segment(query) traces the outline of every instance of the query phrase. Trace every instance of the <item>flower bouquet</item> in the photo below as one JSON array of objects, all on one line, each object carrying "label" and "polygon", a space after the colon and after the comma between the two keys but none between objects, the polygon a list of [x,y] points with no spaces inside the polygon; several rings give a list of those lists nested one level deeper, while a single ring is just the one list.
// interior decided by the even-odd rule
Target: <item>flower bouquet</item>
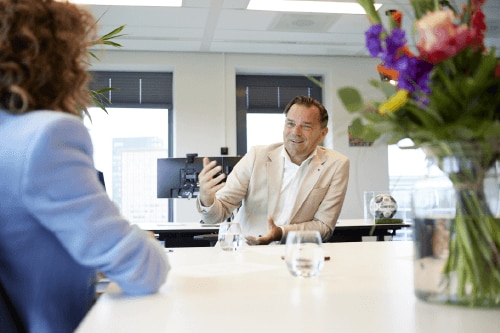
[{"label": "flower bouquet", "polygon": [[[438,221],[443,222],[447,233],[445,256],[440,256],[434,253],[431,257],[443,259],[439,272],[439,288],[415,290],[418,297],[431,301],[480,306],[500,307],[500,220],[494,216],[488,204],[483,185],[489,170],[497,165],[500,155],[500,65],[493,48],[488,50],[483,43],[486,30],[485,15],[482,10],[486,0],[469,0],[458,9],[446,0],[410,0],[414,13],[416,48],[412,51],[408,45],[406,33],[401,27],[402,13],[396,10],[387,11],[387,28],[374,7],[373,0],[358,0],[365,10],[371,25],[366,34],[366,44],[371,56],[382,60],[377,69],[385,81],[371,80],[370,84],[381,90],[386,98],[382,101],[366,102],[354,87],[346,87],[339,90],[338,94],[346,109],[356,115],[351,125],[351,134],[369,141],[384,140],[389,144],[397,143],[403,139],[411,139],[413,148],[421,148],[448,176],[455,190],[455,208],[452,217]],[[418,238],[418,225],[420,217],[415,217],[416,240],[416,261],[424,257]],[[424,216],[426,221],[437,221],[434,217]],[[439,229],[436,223],[432,228]]]}]

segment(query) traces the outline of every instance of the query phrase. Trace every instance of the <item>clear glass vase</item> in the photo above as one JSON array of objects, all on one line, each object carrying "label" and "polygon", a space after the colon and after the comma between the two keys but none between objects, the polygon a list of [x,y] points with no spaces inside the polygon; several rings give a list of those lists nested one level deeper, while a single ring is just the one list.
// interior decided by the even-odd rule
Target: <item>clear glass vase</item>
[{"label": "clear glass vase", "polygon": [[429,160],[442,171],[441,176],[430,177],[416,184],[413,195],[414,233],[415,254],[414,263],[414,289],[417,297],[428,302],[456,304],[474,307],[500,307],[500,225],[499,212],[500,208],[498,167],[499,147],[498,142],[490,143],[440,142],[422,147]]}]

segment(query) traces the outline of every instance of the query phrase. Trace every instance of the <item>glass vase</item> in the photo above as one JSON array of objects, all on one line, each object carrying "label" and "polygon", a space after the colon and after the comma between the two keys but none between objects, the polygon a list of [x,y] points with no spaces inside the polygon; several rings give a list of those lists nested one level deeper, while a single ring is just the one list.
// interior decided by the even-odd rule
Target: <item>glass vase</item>
[{"label": "glass vase", "polygon": [[500,255],[499,182],[498,171],[499,143],[440,142],[422,147],[429,160],[442,171],[441,176],[430,177],[416,184],[413,195],[414,233],[415,254],[414,263],[414,287],[416,296],[422,300],[435,303],[444,303],[478,307],[500,307]]}]

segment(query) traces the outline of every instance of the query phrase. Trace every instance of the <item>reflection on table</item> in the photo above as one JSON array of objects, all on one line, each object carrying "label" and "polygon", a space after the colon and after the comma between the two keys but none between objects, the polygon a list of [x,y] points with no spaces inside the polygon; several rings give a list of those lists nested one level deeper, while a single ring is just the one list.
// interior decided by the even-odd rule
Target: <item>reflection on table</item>
[{"label": "reflection on table", "polygon": [[416,299],[413,293],[412,260],[413,242],[359,242],[355,243],[324,243],[325,255],[330,257],[319,276],[314,278],[298,278],[290,275],[282,258],[284,245],[245,247],[236,252],[224,252],[219,247],[203,248],[178,248],[168,253],[172,268],[167,281],[159,293],[151,296],[132,298],[123,296],[114,284],[100,299],[79,327],[76,333],[113,332],[161,332],[176,333],[197,332],[238,333],[273,332],[301,333],[308,332],[391,332],[420,333],[467,332],[498,333],[500,325],[498,310],[473,309],[451,306],[427,304]]}]

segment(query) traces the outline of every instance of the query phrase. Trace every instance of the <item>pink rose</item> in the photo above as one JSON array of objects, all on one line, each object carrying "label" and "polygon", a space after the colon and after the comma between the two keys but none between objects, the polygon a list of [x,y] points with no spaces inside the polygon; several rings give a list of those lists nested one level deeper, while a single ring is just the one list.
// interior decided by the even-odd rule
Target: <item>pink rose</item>
[{"label": "pink rose", "polygon": [[417,42],[417,47],[422,58],[427,61],[433,63],[437,63],[446,59],[452,57],[469,45],[472,36],[465,23],[459,26],[453,23],[455,16],[451,10],[447,9],[443,10],[430,12],[415,23],[420,38]]}]

